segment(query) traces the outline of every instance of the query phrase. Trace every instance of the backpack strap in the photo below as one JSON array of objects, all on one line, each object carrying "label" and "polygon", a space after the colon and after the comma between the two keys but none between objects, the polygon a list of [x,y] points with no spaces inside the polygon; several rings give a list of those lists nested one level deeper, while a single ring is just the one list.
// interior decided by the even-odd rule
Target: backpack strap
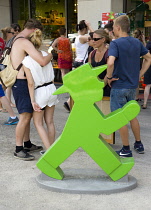
[{"label": "backpack strap", "polygon": [[11,47],[12,47],[15,41],[20,38],[26,38],[22,36],[19,37],[15,38],[14,39],[11,45]]},{"label": "backpack strap", "polygon": [[20,70],[23,65],[22,63],[20,64],[19,65],[16,69],[18,72]]},{"label": "backpack strap", "polygon": [[91,54],[91,59],[94,58],[95,54],[97,49],[94,49]]}]

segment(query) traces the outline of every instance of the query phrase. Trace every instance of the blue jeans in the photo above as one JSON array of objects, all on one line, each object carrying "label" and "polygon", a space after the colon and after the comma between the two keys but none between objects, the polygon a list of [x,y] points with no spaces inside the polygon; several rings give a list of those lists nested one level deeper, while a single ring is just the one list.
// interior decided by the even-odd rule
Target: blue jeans
[{"label": "blue jeans", "polygon": [[135,100],[136,93],[136,89],[111,89],[110,98],[110,107],[112,112],[118,109],[118,108],[122,108],[126,103],[132,100]]},{"label": "blue jeans", "polygon": [[1,84],[0,85],[0,97],[6,96],[5,95],[5,94]]}]

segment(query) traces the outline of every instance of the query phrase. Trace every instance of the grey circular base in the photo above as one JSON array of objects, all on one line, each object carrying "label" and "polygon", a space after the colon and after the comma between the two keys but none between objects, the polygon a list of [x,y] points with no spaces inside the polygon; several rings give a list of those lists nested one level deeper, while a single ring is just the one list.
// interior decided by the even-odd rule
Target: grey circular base
[{"label": "grey circular base", "polygon": [[123,178],[115,182],[110,179],[106,174],[101,174],[104,173],[98,170],[86,169],[65,169],[64,172],[65,176],[63,180],[57,180],[49,177],[42,173],[36,179],[37,182],[39,186],[45,189],[51,190],[51,191],[67,193],[80,194],[109,194],[127,191],[136,188],[137,184],[137,180],[133,177],[129,175],[127,175]]}]

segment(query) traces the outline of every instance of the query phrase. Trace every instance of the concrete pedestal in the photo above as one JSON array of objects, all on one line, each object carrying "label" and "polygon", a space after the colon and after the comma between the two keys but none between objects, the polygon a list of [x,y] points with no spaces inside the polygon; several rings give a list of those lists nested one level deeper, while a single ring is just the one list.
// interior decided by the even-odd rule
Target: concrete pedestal
[{"label": "concrete pedestal", "polygon": [[63,180],[59,180],[53,179],[49,177],[42,173],[36,179],[37,182],[39,186],[45,189],[51,190],[52,191],[65,193],[82,194],[109,194],[122,192],[134,189],[137,185],[137,180],[133,177],[129,175],[127,175],[121,179],[115,182],[110,179],[107,175],[102,172],[101,171],[101,174],[99,170],[86,169],[64,169],[65,177]]}]

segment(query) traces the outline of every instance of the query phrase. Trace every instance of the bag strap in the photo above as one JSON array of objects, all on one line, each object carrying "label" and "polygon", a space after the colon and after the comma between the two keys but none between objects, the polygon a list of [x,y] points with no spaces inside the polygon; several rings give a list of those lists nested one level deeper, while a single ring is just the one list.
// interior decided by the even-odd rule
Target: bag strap
[{"label": "bag strap", "polygon": [[84,57],[83,62],[85,61],[86,56],[88,52],[88,48]]},{"label": "bag strap", "polygon": [[94,49],[91,54],[91,59],[94,57],[97,49]]},{"label": "bag strap", "polygon": [[11,49],[13,45],[16,40],[20,38],[26,38],[22,36],[19,37],[15,38],[14,37],[13,43],[12,41],[11,47]]}]

